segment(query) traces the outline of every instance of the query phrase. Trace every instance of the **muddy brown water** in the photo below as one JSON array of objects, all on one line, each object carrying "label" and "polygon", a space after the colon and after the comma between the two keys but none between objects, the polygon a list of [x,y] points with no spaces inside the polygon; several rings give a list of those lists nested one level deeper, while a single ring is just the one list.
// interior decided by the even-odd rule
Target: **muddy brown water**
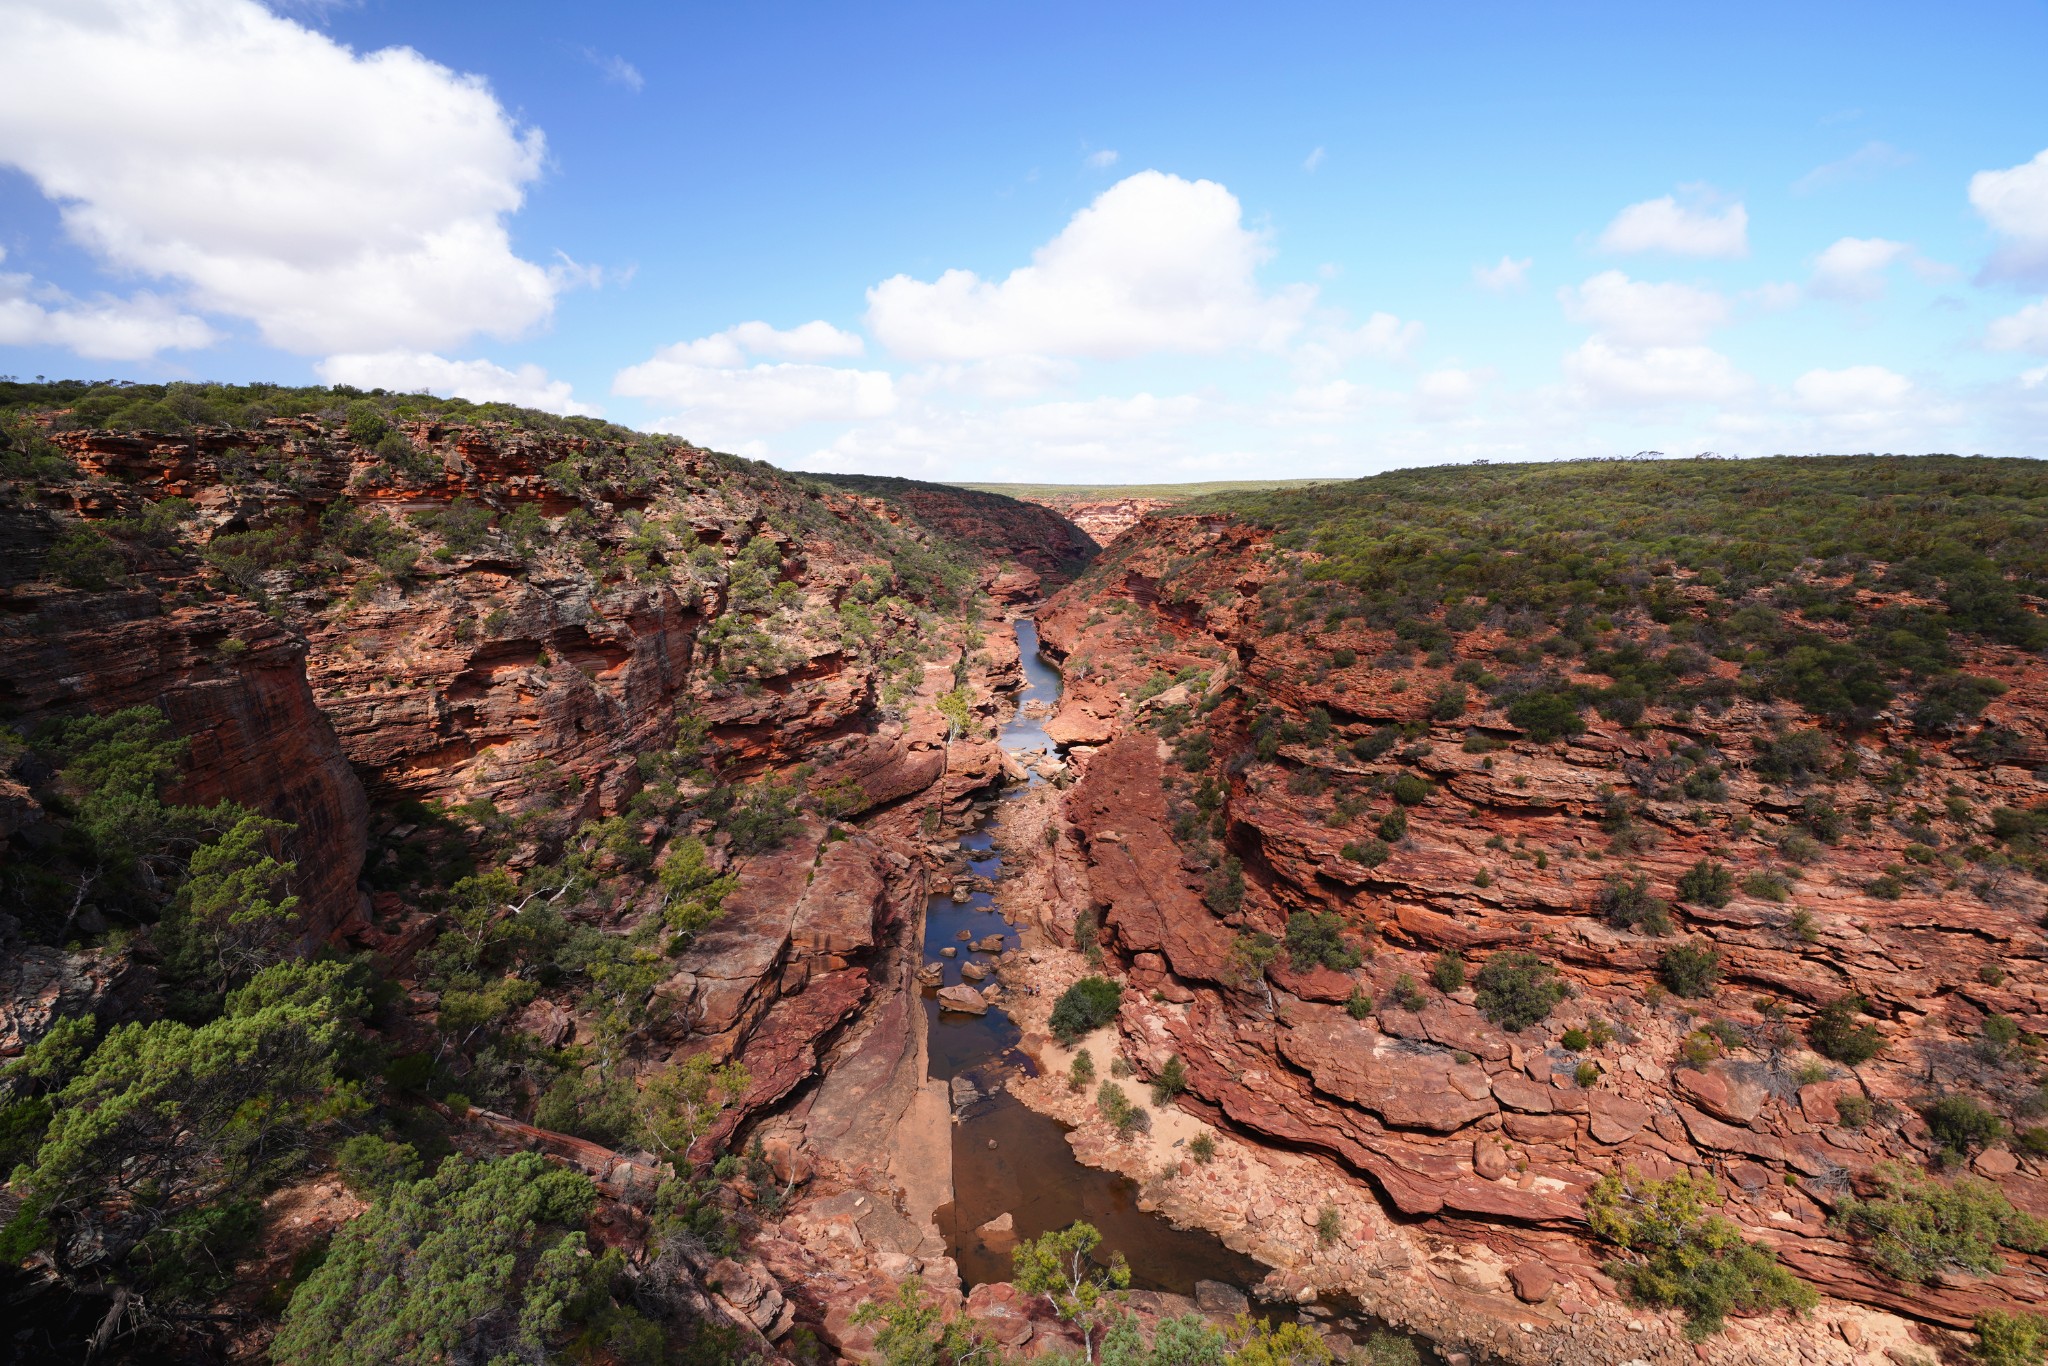
[{"label": "muddy brown water", "polygon": [[[1035,1063],[1019,1047],[1021,1032],[999,1006],[980,1017],[939,1012],[935,986],[923,989],[928,1026],[929,1077],[948,1082],[954,1089],[953,1159],[954,1201],[935,1213],[965,1287],[1008,1279],[1012,1269],[1008,1250],[988,1247],[976,1230],[1007,1212],[1016,1238],[1029,1238],[1085,1220],[1103,1234],[1102,1250],[1126,1256],[1135,1288],[1189,1295],[1200,1280],[1221,1281],[1249,1292],[1264,1276],[1266,1267],[1205,1231],[1179,1228],[1162,1215],[1139,1209],[1137,1184],[1120,1175],[1086,1166],[1073,1157],[1064,1125],[1021,1104],[1003,1085],[1008,1074],[1035,1071]],[[943,986],[962,983],[961,964],[987,956],[970,951],[970,943],[1000,934],[1006,953],[1021,946],[1017,930],[994,908],[992,893],[973,890],[963,902],[939,892],[927,901],[922,961],[945,964]],[[1054,748],[1040,720],[1026,715],[1026,703],[1057,703],[1061,676],[1039,657],[1036,622],[1021,617],[1014,623],[1027,684],[999,735],[1004,747],[1022,758]],[[960,841],[971,875],[999,883],[1004,869],[984,820]],[[1326,1301],[1324,1305],[1350,1329],[1384,1326],[1347,1303]],[[1035,775],[1005,791],[999,800],[1013,800],[1040,780]],[[1426,1340],[1415,1338],[1425,1364],[1439,1361]],[[1294,1306],[1274,1306],[1270,1315],[1294,1317]],[[971,1097],[955,1079],[972,1084]]]}]

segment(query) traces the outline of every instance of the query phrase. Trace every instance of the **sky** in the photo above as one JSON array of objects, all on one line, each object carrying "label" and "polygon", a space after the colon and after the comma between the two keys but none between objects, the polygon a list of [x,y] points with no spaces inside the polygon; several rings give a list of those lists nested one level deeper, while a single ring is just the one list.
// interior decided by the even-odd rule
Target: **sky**
[{"label": "sky", "polygon": [[1640,453],[1960,452],[2048,458],[2048,3],[1853,5],[1007,3],[459,3],[416,0],[0,0],[0,375],[357,384],[592,414],[795,468],[962,480],[1093,482],[1357,475],[1398,466]]}]

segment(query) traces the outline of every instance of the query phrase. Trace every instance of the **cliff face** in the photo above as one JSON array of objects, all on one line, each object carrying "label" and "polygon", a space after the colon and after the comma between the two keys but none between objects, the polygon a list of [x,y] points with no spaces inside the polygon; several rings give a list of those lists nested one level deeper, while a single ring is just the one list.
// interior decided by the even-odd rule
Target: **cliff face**
[{"label": "cliff face", "polygon": [[[2048,1303],[2048,1261],[2008,1248],[2000,1273],[1894,1281],[1831,1213],[1875,1187],[1882,1162],[1962,1164],[2024,1211],[2048,1215],[2048,1168],[2024,1132],[2041,1108],[2034,1044],[2048,1029],[2048,961],[2041,866],[2020,826],[2048,804],[2048,678],[2038,649],[1956,629],[1946,647],[1983,708],[1957,721],[1927,706],[1953,684],[1906,679],[1848,725],[1808,713],[1762,650],[1684,657],[1692,691],[1598,711],[1630,642],[1654,652],[1743,603],[1666,562],[1655,617],[1608,605],[1595,646],[1536,649],[1543,632],[1459,602],[1378,621],[1343,595],[1302,540],[1221,514],[1154,517],[1040,612],[1042,636],[1070,680],[1050,732],[1075,745],[1079,777],[1061,808],[1082,877],[1045,916],[1055,936],[1092,916],[1130,984],[1121,1027],[1140,1058],[1182,1057],[1196,1110],[1250,1141],[1326,1155],[1369,1183],[1391,1210],[1485,1253],[1495,1267],[1534,1262],[1555,1270],[1539,1295],[1495,1299],[1496,1312],[1568,1327],[1617,1292],[1585,1224],[1584,1194],[1608,1170],[1713,1173],[1734,1221],[1827,1295],[1958,1328],[1983,1309]],[[1865,621],[1962,599],[1953,589],[1891,587],[1879,571],[1802,616],[1744,618],[1749,628],[1841,639]],[[1526,1028],[1507,1028],[1474,990],[1483,963],[1516,950],[1555,970],[1567,993]],[[1822,1009],[1854,997],[1883,1048],[1847,1063],[1813,1048]],[[1998,1115],[2008,1139],[1959,1146],[1922,1116],[1951,1095]],[[1532,689],[1580,699],[1564,725],[1519,700]],[[1849,575],[1810,563],[1777,580],[1795,580],[1844,585]],[[2032,640],[2023,602],[2000,630]],[[1370,1286],[1369,1249],[1348,1273]],[[1465,971],[1431,979],[1448,953]]]},{"label": "cliff face", "polygon": [[[368,903],[356,886],[366,846],[366,798],[330,723],[306,682],[306,642],[242,600],[178,603],[151,582],[87,591],[54,584],[40,574],[60,528],[43,513],[17,508],[0,511],[0,588],[7,610],[0,618],[0,706],[22,734],[56,718],[146,705],[161,708],[175,734],[190,741],[189,761],[165,800],[205,806],[229,799],[297,826],[290,853],[301,863],[300,895],[308,940],[322,940],[359,918]],[[24,796],[21,805],[0,814],[0,835],[33,840],[44,813]]]}]

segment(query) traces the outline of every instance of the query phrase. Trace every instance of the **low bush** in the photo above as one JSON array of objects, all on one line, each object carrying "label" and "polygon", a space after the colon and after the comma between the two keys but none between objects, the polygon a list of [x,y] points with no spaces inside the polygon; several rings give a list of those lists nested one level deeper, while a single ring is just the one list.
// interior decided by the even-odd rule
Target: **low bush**
[{"label": "low bush", "polygon": [[1680,877],[1677,887],[1678,898],[1686,903],[1715,907],[1723,906],[1731,899],[1735,885],[1733,873],[1726,866],[1703,857]]},{"label": "low bush", "polygon": [[1703,998],[1711,994],[1721,979],[1720,954],[1712,948],[1681,944],[1666,950],[1659,960],[1659,976],[1664,985],[1676,995],[1689,998]]},{"label": "low bush", "polygon": [[1343,936],[1344,921],[1334,912],[1297,911],[1289,917],[1285,942],[1292,963],[1298,969],[1312,968],[1318,965],[1340,971],[1356,968],[1363,959],[1359,950],[1346,942]]},{"label": "low bush", "polygon": [[1555,968],[1534,954],[1522,951],[1495,952],[1482,966],[1476,978],[1478,1008],[1490,1021],[1512,1032],[1525,1029],[1547,1017],[1553,1008],[1567,996],[1570,988],[1559,977]]},{"label": "low bush", "polygon": [[1884,1049],[1884,1040],[1875,1025],[1856,1022],[1864,1009],[1863,997],[1853,995],[1836,999],[1820,1009],[1808,1026],[1808,1038],[1815,1051],[1832,1060],[1854,1066],[1868,1062]]},{"label": "low bush", "polygon": [[1966,1154],[1984,1146],[2004,1133],[2004,1123],[1986,1106],[1966,1095],[1948,1095],[1926,1105],[1919,1110],[1932,1136],[1952,1153]]},{"label": "low bush", "polygon": [[1872,1265],[1897,1279],[1934,1284],[1952,1270],[1981,1275],[1995,1274],[2003,1265],[2000,1247],[2027,1253],[2048,1249],[2048,1222],[2015,1209],[2005,1195],[1989,1182],[1967,1176],[1949,1183],[1924,1176],[1896,1163],[1879,1167],[1880,1192],[1872,1199],[1846,1199],[1837,1207],[1835,1222],[1855,1239]]},{"label": "low bush", "polygon": [[1121,1003],[1122,987],[1111,979],[1090,975],[1078,980],[1065,990],[1056,1002],[1049,1021],[1049,1027],[1056,1038],[1064,1045],[1070,1046],[1082,1037],[1105,1024],[1115,1017]]},{"label": "low bush", "polygon": [[1602,1177],[1586,1198],[1587,1216],[1595,1234],[1633,1255],[1633,1260],[1611,1260],[1605,1268],[1636,1304],[1681,1309],[1687,1315],[1686,1336],[1697,1342],[1721,1330],[1730,1312],[1760,1313],[1782,1308],[1803,1314],[1818,1302],[1815,1290],[1781,1266],[1769,1250],[1744,1240],[1734,1223],[1708,1210],[1721,1198],[1713,1178],[1682,1171],[1662,1180],[1645,1180],[1631,1168]]},{"label": "low bush", "polygon": [[1153,1102],[1156,1106],[1166,1105],[1186,1090],[1188,1085],[1185,1065],[1177,1054],[1169,1057],[1156,1077],[1150,1083]]},{"label": "low bush", "polygon": [[1447,994],[1453,993],[1463,988],[1466,980],[1466,966],[1461,956],[1454,950],[1444,950],[1434,961],[1430,975],[1431,983],[1440,991]]}]

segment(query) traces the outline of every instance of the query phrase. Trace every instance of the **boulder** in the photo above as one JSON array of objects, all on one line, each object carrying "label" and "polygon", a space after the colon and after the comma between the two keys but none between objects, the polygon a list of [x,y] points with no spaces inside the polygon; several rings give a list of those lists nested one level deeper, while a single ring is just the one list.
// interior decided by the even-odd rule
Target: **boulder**
[{"label": "boulder", "polygon": [[978,1015],[986,1014],[988,1003],[979,991],[969,986],[957,985],[941,988],[936,995],[942,1012],[948,1012]]},{"label": "boulder", "polygon": [[1542,1261],[1528,1260],[1514,1265],[1508,1272],[1516,1297],[1524,1303],[1535,1304],[1544,1301],[1555,1287],[1557,1277],[1552,1267]]}]

